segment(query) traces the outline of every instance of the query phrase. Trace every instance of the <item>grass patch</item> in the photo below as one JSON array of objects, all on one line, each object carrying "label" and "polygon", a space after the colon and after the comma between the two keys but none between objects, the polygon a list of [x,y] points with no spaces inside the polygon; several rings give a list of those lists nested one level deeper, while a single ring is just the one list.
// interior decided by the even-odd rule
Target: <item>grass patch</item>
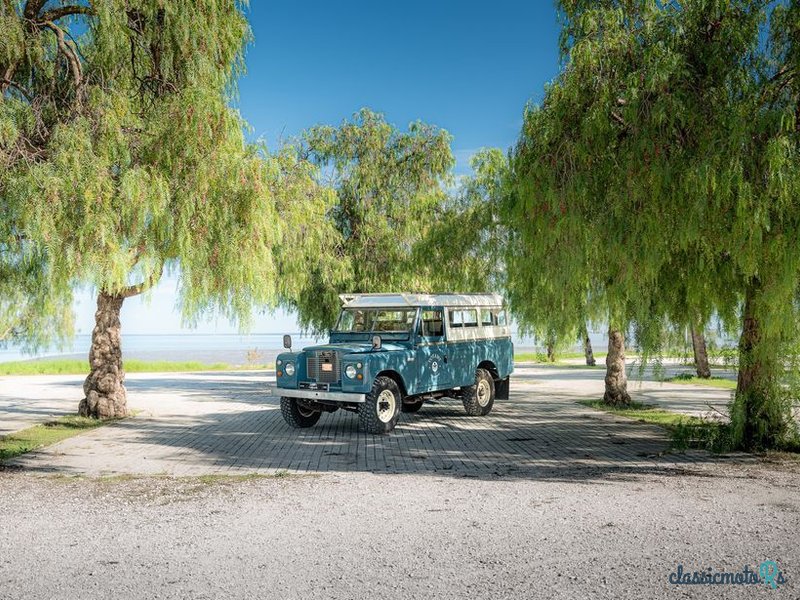
[{"label": "grass patch", "polygon": [[[136,359],[128,359],[123,361],[126,373],[192,372],[209,371],[223,371],[273,368],[272,364],[235,366],[225,363],[204,363],[196,361],[148,361]],[[17,361],[0,363],[0,375],[39,375],[84,374],[89,370],[88,360],[80,359],[47,359],[45,360]]]},{"label": "grass patch", "polygon": [[273,473],[259,473],[255,472],[239,474],[217,474],[173,476],[164,472],[152,474],[131,474],[125,473],[110,475],[103,475],[94,477],[81,474],[64,475],[60,474],[49,476],[52,480],[67,483],[73,481],[91,481],[103,484],[113,484],[142,481],[146,482],[159,481],[164,481],[188,484],[208,485],[231,484],[250,481],[278,479],[295,479],[312,477],[314,474],[293,474],[286,470],[278,470]]},{"label": "grass patch", "polygon": [[665,410],[654,405],[647,405],[639,403],[632,403],[625,407],[613,407],[600,400],[582,400],[578,402],[585,406],[641,422],[661,426],[669,432],[671,437],[670,450],[681,451],[691,448],[709,450],[713,452],[726,452],[732,450],[732,444],[729,425],[725,423],[707,420]]},{"label": "grass patch", "polygon": [[0,461],[11,459],[31,451],[56,443],[80,433],[86,430],[95,428],[109,422],[72,415],[62,417],[0,437]]},{"label": "grass patch", "polygon": [[234,474],[212,474],[189,477],[190,480],[209,485],[223,483],[233,483],[264,479],[277,479],[290,478],[293,476],[289,471],[283,470],[278,470],[273,473],[256,473]]},{"label": "grass patch", "polygon": [[654,405],[649,405],[638,403],[632,403],[626,407],[617,407],[611,406],[600,400],[582,400],[578,402],[585,406],[620,416],[647,423],[659,425],[666,428],[673,427],[687,419],[695,421],[702,421],[702,419],[687,416],[662,409]]},{"label": "grass patch", "polygon": [[[531,362],[558,365],[562,365],[564,360],[585,359],[584,353],[574,352],[556,353],[556,362],[550,362],[544,352],[522,352],[514,354],[514,362]],[[606,353],[596,353],[594,356],[597,362],[598,367],[605,359]],[[576,366],[586,366],[584,365],[573,365]]]},{"label": "grass patch", "polygon": [[690,384],[725,389],[736,389],[737,384],[736,381],[720,377],[702,378],[696,376],[689,373],[682,373],[670,378],[664,380],[667,382],[681,384]]}]

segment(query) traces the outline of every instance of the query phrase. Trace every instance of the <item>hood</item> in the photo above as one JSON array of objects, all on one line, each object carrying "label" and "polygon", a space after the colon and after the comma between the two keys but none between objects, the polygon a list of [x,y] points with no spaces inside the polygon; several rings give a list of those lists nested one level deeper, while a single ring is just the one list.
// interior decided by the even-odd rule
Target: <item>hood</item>
[{"label": "hood", "polygon": [[302,351],[314,351],[333,350],[347,354],[354,354],[386,351],[403,350],[407,349],[406,347],[392,343],[383,343],[380,351],[373,351],[371,343],[341,342],[342,343],[325,344],[305,347]]}]

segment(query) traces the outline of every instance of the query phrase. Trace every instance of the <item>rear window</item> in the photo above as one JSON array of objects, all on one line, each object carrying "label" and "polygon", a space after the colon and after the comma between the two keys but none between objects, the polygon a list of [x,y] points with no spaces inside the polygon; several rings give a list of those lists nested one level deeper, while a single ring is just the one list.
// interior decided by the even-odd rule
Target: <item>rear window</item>
[{"label": "rear window", "polygon": [[453,309],[449,311],[449,320],[450,326],[454,328],[471,327],[478,327],[478,317],[476,309]]}]

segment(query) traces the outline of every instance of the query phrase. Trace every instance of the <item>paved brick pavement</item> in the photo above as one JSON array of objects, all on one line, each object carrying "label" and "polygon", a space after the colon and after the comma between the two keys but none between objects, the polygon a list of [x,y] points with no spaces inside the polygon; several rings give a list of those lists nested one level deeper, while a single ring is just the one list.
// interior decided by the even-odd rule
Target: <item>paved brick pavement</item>
[{"label": "paved brick pavement", "polygon": [[[668,445],[663,429],[613,417],[578,405],[575,400],[602,395],[602,370],[523,366],[514,375],[510,401],[496,401],[494,411],[486,417],[467,417],[458,401],[446,400],[427,404],[419,413],[403,416],[396,430],[388,436],[374,436],[358,431],[356,414],[344,411],[324,415],[315,427],[303,430],[290,429],[282,420],[277,399],[264,394],[271,378],[259,372],[139,375],[129,377],[130,406],[141,411],[135,418],[89,432],[15,461],[16,465],[45,472],[105,475],[126,473],[182,475],[293,472],[337,472],[353,471],[456,474],[461,476],[526,475],[534,471],[540,476],[557,478],[576,469],[594,477],[610,473],[646,473],[709,460],[703,453],[661,455]],[[644,400],[681,404],[696,411],[709,402],[724,404],[728,391],[646,382],[632,385],[633,392]],[[24,406],[25,395],[51,397],[57,392],[77,398],[75,386],[81,382],[77,377],[7,378],[0,383],[0,421],[9,396],[17,395],[15,406]]]}]

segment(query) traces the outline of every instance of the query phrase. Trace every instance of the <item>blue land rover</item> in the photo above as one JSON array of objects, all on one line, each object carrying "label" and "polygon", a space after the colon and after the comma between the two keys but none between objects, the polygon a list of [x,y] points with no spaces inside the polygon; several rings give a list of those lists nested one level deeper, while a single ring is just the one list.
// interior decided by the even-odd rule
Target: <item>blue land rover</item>
[{"label": "blue land rover", "polygon": [[314,426],[323,412],[333,412],[340,408],[357,412],[361,429],[374,434],[390,432],[395,426],[401,412],[417,412],[427,400],[446,396],[460,398],[468,415],[481,416],[490,413],[495,399],[508,399],[510,374],[513,370],[513,350],[506,311],[501,296],[493,294],[355,294],[341,296],[343,307],[328,344],[308,347],[299,352],[291,352],[291,338],[284,335],[284,346],[290,351],[280,354],[276,361],[276,381],[283,417],[289,425],[300,428]]}]

